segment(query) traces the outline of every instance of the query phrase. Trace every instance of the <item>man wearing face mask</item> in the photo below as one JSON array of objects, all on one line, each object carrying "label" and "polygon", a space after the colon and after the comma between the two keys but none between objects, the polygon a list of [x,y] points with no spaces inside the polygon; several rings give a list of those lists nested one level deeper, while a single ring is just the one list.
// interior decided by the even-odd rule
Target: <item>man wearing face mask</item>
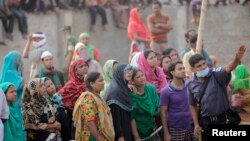
[{"label": "man wearing face mask", "polygon": [[[231,112],[226,88],[230,81],[231,77],[231,71],[234,70],[241,60],[244,55],[246,49],[245,46],[241,46],[236,53],[235,57],[229,64],[224,67],[214,68],[212,69],[208,67],[206,61],[204,57],[198,54],[193,55],[189,60],[189,63],[194,74],[193,78],[187,84],[189,94],[189,98],[190,108],[194,124],[194,134],[197,138],[202,132],[202,140],[207,141],[208,131],[206,126],[213,124],[237,124],[241,121],[235,122],[231,122],[230,117],[232,116]],[[199,119],[198,117],[199,114]]]},{"label": "man wearing face mask", "polygon": [[40,69],[39,74],[39,78],[46,77],[50,78],[55,86],[56,87],[56,91],[59,91],[64,85],[64,78],[62,72],[59,71],[54,68],[53,59],[53,54],[48,51],[44,51],[41,56],[42,64],[43,62],[44,67]]},{"label": "man wearing face mask", "polygon": [[[34,78],[38,73],[38,69],[39,71],[41,67],[42,66],[40,62],[40,58],[42,54],[45,50],[48,50],[47,45],[46,39],[46,35],[44,33],[40,32],[35,32],[37,33],[31,34],[29,35],[23,51],[22,57],[30,60],[32,64],[31,65],[30,74],[30,78]],[[31,52],[30,49],[31,43],[34,48]]]}]

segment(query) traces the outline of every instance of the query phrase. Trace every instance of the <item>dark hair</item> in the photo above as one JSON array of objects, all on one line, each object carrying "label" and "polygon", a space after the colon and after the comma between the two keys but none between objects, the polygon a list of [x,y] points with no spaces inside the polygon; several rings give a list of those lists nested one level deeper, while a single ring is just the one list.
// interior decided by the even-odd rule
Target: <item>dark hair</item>
[{"label": "dark hair", "polygon": [[167,55],[163,55],[161,58],[161,61],[160,66],[162,67],[163,60],[166,58],[169,58],[171,61],[171,57]]},{"label": "dark hair", "polygon": [[154,0],[152,3],[152,5],[159,5],[160,9],[162,6],[161,2],[157,1],[159,0]]},{"label": "dark hair", "polygon": [[93,88],[92,87],[90,83],[93,82],[94,82],[102,75],[98,72],[92,72],[88,74],[87,75],[85,81],[87,89],[91,91],[92,91]]},{"label": "dark hair", "polygon": [[183,64],[183,62],[181,61],[174,61],[176,62],[172,62],[169,64],[168,71],[168,76],[172,79],[173,79],[173,75],[170,73],[175,70],[177,65],[179,64]]},{"label": "dark hair", "polygon": [[198,34],[196,34],[191,37],[190,38],[190,43],[196,43],[197,42]]},{"label": "dark hair", "polygon": [[143,52],[145,58],[147,59],[150,53],[153,53],[151,52],[155,53],[156,56],[156,53],[152,50],[148,49]]},{"label": "dark hair", "polygon": [[195,32],[197,30],[193,29],[188,30],[185,34],[184,34],[187,42],[187,39],[190,39],[190,34],[191,32]]},{"label": "dark hair", "polygon": [[132,73],[132,79],[133,81],[135,77],[138,72],[142,72],[142,70],[138,69],[140,68],[134,67]]},{"label": "dark hair", "polygon": [[192,58],[189,59],[189,63],[191,67],[194,67],[196,63],[197,64],[199,61],[204,60],[206,59],[202,56],[203,55],[198,54],[196,54],[190,57]]},{"label": "dark hair", "polygon": [[169,56],[173,49],[174,51],[174,48],[173,48],[169,48],[165,49],[162,53],[162,55],[166,55]]}]

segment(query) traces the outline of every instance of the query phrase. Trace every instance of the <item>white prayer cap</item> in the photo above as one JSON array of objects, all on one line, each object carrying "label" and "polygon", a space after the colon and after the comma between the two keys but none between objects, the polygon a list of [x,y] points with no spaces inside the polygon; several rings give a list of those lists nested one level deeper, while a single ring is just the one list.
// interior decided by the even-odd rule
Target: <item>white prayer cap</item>
[{"label": "white prayer cap", "polygon": [[41,60],[42,59],[46,57],[53,57],[52,53],[48,51],[44,51],[41,56]]},{"label": "white prayer cap", "polygon": [[80,42],[76,44],[75,47],[75,51],[77,51],[77,49],[83,46],[84,47],[86,46],[82,43]]}]

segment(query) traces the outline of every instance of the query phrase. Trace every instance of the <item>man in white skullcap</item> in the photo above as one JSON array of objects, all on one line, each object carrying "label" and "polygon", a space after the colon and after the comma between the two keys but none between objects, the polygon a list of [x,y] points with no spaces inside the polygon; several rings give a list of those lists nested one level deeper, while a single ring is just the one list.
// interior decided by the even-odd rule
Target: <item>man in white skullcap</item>
[{"label": "man in white skullcap", "polygon": [[[40,59],[40,58],[42,54],[45,50],[48,50],[46,39],[46,35],[44,33],[40,32],[35,32],[37,33],[31,34],[29,36],[23,51],[22,57],[30,60],[32,64],[31,65],[30,74],[30,78],[34,78],[38,73],[38,71],[42,66]],[[31,52],[30,49],[31,43],[34,48]]]},{"label": "man in white skullcap", "polygon": [[56,87],[56,90],[59,91],[64,85],[64,78],[62,72],[59,71],[54,68],[53,57],[52,53],[48,51],[44,51],[41,56],[41,59],[44,67],[40,69],[38,77],[39,76],[40,78],[45,77],[50,78]]}]

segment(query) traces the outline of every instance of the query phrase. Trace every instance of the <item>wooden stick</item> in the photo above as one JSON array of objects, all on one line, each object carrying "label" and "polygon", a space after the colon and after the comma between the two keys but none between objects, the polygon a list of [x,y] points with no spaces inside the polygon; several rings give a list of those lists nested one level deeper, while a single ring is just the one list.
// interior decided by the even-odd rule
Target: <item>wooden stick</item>
[{"label": "wooden stick", "polygon": [[201,9],[200,18],[198,30],[198,36],[196,48],[196,53],[199,53],[200,54],[202,50],[202,44],[203,36],[205,21],[206,17],[207,5],[207,0],[200,0],[202,1],[202,5]]}]

